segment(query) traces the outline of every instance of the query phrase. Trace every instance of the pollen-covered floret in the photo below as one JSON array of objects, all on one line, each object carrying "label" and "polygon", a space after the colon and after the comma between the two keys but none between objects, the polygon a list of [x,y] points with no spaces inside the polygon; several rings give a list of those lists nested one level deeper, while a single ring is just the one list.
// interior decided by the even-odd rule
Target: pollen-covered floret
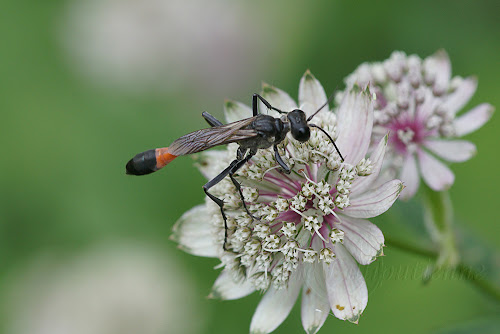
[{"label": "pollen-covered floret", "polygon": [[342,243],[344,239],[344,232],[336,228],[333,228],[330,232],[330,234],[329,235],[332,242],[333,243],[338,243],[336,242]]},{"label": "pollen-covered floret", "polygon": [[319,259],[323,261],[327,264],[330,264],[335,258],[335,254],[332,249],[328,248],[324,248],[320,250],[319,255]]}]

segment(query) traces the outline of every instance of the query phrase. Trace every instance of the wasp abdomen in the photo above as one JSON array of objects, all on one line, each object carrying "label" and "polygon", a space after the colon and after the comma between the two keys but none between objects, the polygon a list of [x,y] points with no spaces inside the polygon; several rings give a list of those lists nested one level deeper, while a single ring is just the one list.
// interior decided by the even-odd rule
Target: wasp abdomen
[{"label": "wasp abdomen", "polygon": [[159,148],[157,149],[152,149],[138,154],[127,163],[126,168],[126,174],[133,175],[144,175],[152,173],[160,169],[165,166],[178,156],[173,155],[168,152],[168,148]]},{"label": "wasp abdomen", "polygon": [[157,164],[156,160],[156,156],[155,149],[153,149],[140,153],[134,156],[126,165],[126,174],[133,175],[143,175],[151,173],[157,170],[156,165]]}]

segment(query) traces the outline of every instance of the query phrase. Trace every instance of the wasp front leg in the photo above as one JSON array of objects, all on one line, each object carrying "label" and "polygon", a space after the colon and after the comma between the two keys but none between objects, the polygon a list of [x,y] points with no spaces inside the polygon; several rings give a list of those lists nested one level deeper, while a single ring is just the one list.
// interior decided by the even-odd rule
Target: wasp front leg
[{"label": "wasp front leg", "polygon": [[278,163],[286,174],[290,174],[291,173],[291,169],[290,168],[283,160],[279,153],[277,145],[276,144],[273,146],[275,158]]},{"label": "wasp front leg", "polygon": [[258,115],[258,99],[269,109],[275,110],[276,111],[281,114],[283,114],[287,113],[277,108],[272,106],[269,102],[260,95],[255,93],[252,98],[252,105],[253,115],[254,117]]}]

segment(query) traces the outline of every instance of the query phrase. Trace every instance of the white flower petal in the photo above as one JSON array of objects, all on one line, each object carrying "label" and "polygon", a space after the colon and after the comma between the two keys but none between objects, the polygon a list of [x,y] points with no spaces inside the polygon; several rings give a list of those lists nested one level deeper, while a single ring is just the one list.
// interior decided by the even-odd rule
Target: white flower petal
[{"label": "white flower petal", "polygon": [[222,251],[222,245],[216,243],[216,240],[212,225],[205,205],[198,205],[183,214],[175,224],[173,230],[173,235],[170,237],[177,242],[180,248],[189,253],[194,255],[208,257],[218,257]]},{"label": "white flower petal", "polygon": [[455,128],[455,134],[460,137],[470,133],[478,129],[486,123],[491,117],[494,111],[494,107],[487,103],[483,103],[464,114],[456,118],[453,124]]},{"label": "white flower petal", "polygon": [[434,80],[433,89],[434,93],[438,95],[444,94],[448,88],[450,80],[451,74],[451,64],[449,58],[445,50],[439,50],[433,55],[425,59],[424,64],[424,68],[426,81]]},{"label": "white flower petal", "polygon": [[477,150],[475,145],[469,141],[461,140],[427,140],[424,144],[424,146],[439,157],[445,160],[452,162],[461,162],[466,161],[476,154]]},{"label": "white flower petal", "polygon": [[392,180],[387,182],[379,187],[368,192],[363,193],[357,197],[353,197],[356,195],[352,193],[350,200],[350,206],[346,207],[342,212],[344,214],[356,218],[369,218],[377,216],[389,209],[398,197],[403,188],[403,183],[399,180]]},{"label": "white flower petal", "polygon": [[309,334],[317,333],[324,323],[330,311],[330,306],[327,298],[326,297],[326,288],[323,270],[321,264],[316,262],[312,264],[307,263],[303,264],[306,277],[306,281],[302,293],[301,317],[304,330]]},{"label": "white flower petal", "polygon": [[341,222],[337,227],[343,230],[344,234],[344,239],[343,244],[359,264],[366,265],[372,263],[376,258],[376,257],[381,255],[384,242],[384,237],[381,231],[377,226],[366,220],[347,217],[339,214]]},{"label": "white flower petal", "polygon": [[[273,86],[264,83],[262,87],[262,95],[272,106],[277,108],[285,112],[288,112],[297,109],[297,105],[295,101],[285,92]],[[271,110],[268,111],[267,107],[263,103],[259,101],[259,112],[263,114],[268,114],[274,117],[280,117],[280,114],[278,112]]]},{"label": "white flower petal", "polygon": [[357,178],[353,183],[351,189],[352,193],[362,193],[369,189],[372,184],[376,181],[379,175],[384,159],[384,157],[388,140],[388,135],[385,135],[380,141],[378,145],[372,153],[370,159],[373,165],[372,173],[370,175]]},{"label": "white flower petal", "polygon": [[455,91],[448,95],[445,101],[442,106],[446,110],[450,112],[454,115],[467,103],[475,92],[477,87],[477,79],[474,77],[468,77],[470,78],[463,79]]},{"label": "white flower petal", "polygon": [[337,112],[338,126],[338,131],[339,135],[336,141],[338,147],[346,162],[356,165],[366,155],[370,142],[373,123],[373,104],[372,97],[368,89],[360,91],[359,87],[355,87],[345,94],[339,107]]},{"label": "white flower petal", "polygon": [[211,292],[208,298],[217,298],[225,300],[229,300],[238,299],[246,296],[250,294],[256,290],[249,280],[244,280],[240,283],[235,282],[232,277],[230,273],[225,270],[223,270],[215,282]]},{"label": "white flower petal", "polygon": [[226,122],[230,123],[247,118],[252,117],[253,115],[252,109],[248,106],[242,103],[234,101],[228,100],[224,104],[224,111]]},{"label": "white flower petal", "polygon": [[202,152],[195,156],[196,161],[195,165],[204,177],[209,180],[212,179],[219,174],[222,170],[228,166],[227,157],[227,150],[211,150]]},{"label": "white flower petal", "polygon": [[450,188],[454,181],[454,175],[450,169],[445,165],[441,162],[429,154],[422,150],[418,150],[418,155],[419,167],[423,178],[427,185],[432,189],[436,191],[440,191],[445,190]]},{"label": "white flower petal", "polygon": [[337,259],[330,264],[323,264],[323,268],[325,273],[325,277],[328,297],[331,309],[337,318],[357,323],[361,314],[367,305],[368,297],[368,293],[365,281],[356,263],[345,248],[337,243],[334,250]]},{"label": "white flower petal", "polygon": [[409,154],[404,161],[403,166],[401,170],[400,177],[401,181],[403,182],[405,187],[401,193],[400,198],[404,200],[407,200],[413,197],[417,191],[419,187],[420,181],[420,176],[418,172],[416,160],[414,154]]},{"label": "white flower petal", "polygon": [[[310,114],[311,115],[327,102],[327,96],[321,83],[313,76],[308,69],[303,76],[300,81],[299,90],[299,105],[309,118]],[[327,105],[324,109],[328,109]]]},{"label": "white flower petal", "polygon": [[286,318],[290,312],[297,298],[303,281],[300,269],[298,269],[291,275],[287,288],[279,289],[275,289],[272,285],[268,290],[260,302],[252,318],[250,329],[250,333],[269,333],[275,330]]}]

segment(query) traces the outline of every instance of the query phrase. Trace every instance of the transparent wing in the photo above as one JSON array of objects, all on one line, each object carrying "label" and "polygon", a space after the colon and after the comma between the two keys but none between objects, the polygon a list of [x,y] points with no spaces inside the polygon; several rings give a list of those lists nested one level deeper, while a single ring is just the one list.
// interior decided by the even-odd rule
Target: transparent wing
[{"label": "transparent wing", "polygon": [[198,130],[183,136],[174,141],[168,148],[170,153],[177,156],[190,154],[206,150],[215,146],[236,142],[257,136],[257,132],[252,129],[244,129],[254,121],[254,117],[219,126]]}]

